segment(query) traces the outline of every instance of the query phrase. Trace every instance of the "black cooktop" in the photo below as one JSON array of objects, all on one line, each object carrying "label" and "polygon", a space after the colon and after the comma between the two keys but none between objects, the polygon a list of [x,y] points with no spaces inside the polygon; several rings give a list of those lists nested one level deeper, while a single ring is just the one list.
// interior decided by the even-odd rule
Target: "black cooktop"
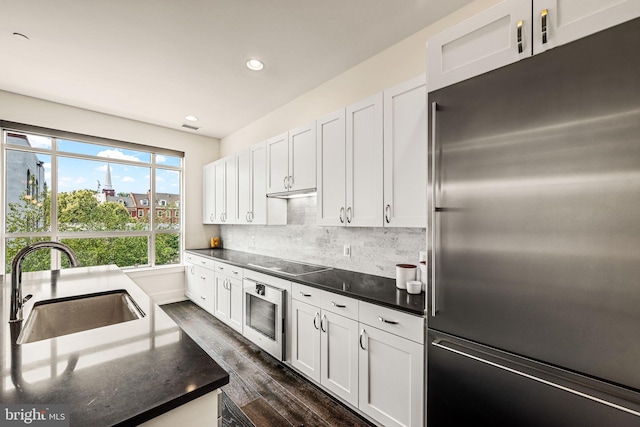
[{"label": "black cooktop", "polygon": [[292,276],[301,276],[307,274],[315,273],[333,269],[330,267],[322,266],[285,260],[277,260],[273,261],[266,261],[258,263],[250,263],[247,265],[270,271]]}]

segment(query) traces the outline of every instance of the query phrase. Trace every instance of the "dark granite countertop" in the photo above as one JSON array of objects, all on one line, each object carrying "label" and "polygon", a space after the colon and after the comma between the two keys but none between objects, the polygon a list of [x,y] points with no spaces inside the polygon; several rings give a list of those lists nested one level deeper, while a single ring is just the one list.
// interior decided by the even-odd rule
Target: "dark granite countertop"
[{"label": "dark granite countertop", "polygon": [[410,313],[416,315],[424,316],[425,304],[425,298],[424,293],[413,295],[396,288],[394,279],[339,269],[335,269],[297,276],[288,275],[255,267],[249,264],[259,265],[278,260],[278,258],[225,249],[210,249],[191,249],[186,251],[194,254],[203,256],[291,281],[351,297],[360,300]]},{"label": "dark granite countertop", "polygon": [[[10,280],[8,276],[2,279],[2,348],[2,387],[0,391],[0,401],[4,404],[70,404],[70,426],[137,425],[217,389],[229,382],[229,375],[203,350],[131,280],[115,266],[67,269],[59,271],[27,273],[23,274],[23,295],[34,294],[25,306],[22,322],[9,324]],[[16,339],[35,302],[48,299],[95,293],[114,289],[125,289],[145,314],[143,318],[54,338],[18,345]]]}]

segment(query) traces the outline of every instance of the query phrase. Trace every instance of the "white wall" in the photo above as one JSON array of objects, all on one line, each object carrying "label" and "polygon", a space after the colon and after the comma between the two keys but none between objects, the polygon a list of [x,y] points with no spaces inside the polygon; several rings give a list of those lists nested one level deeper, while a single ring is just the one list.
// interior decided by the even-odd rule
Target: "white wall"
[{"label": "white wall", "polygon": [[[185,155],[184,162],[184,200],[185,248],[198,248],[208,246],[210,237],[218,234],[217,226],[202,224],[202,166],[219,158],[219,140],[104,114],[55,103],[0,90],[0,119],[37,126],[159,147],[183,151]],[[158,281],[157,292],[165,293],[173,289],[183,289],[183,276],[174,274],[154,277]],[[145,290],[154,298],[154,289],[148,286]]]},{"label": "white wall", "polygon": [[221,155],[225,156],[337,110],[368,96],[424,73],[426,69],[426,42],[430,36],[438,33],[449,27],[470,17],[500,1],[501,0],[476,0],[463,8],[381,52],[287,104],[234,133],[221,139]]}]

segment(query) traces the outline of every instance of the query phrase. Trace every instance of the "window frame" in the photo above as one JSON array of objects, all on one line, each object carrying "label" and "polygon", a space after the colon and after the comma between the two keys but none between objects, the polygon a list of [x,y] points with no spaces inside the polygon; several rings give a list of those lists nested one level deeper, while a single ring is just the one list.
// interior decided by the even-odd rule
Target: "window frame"
[{"label": "window frame", "polygon": [[[58,156],[82,160],[103,161],[125,165],[149,167],[150,173],[149,182],[150,192],[147,206],[153,206],[156,199],[156,169],[172,170],[178,172],[179,186],[179,198],[178,209],[182,209],[185,185],[184,152],[180,151],[99,137],[22,124],[0,120],[0,161],[3,171],[0,175],[0,214],[2,218],[0,233],[0,251],[1,275],[6,271],[6,241],[12,238],[49,238],[54,241],[73,238],[125,237],[147,236],[148,264],[136,266],[123,266],[122,269],[130,269],[156,267],[156,240],[158,234],[173,234],[179,236],[178,260],[173,264],[163,264],[159,266],[174,266],[182,263],[182,254],[185,239],[184,235],[185,223],[181,220],[177,229],[165,229],[156,226],[156,219],[154,215],[149,215],[149,226],[147,230],[125,231],[88,231],[78,232],[60,231],[58,224]],[[50,230],[46,232],[6,232],[6,201],[7,183],[6,172],[7,150],[51,156],[50,203]],[[60,139],[98,145],[113,148],[145,152],[150,154],[150,160],[139,162],[129,160],[111,159],[97,156],[58,150],[57,141]],[[42,136],[52,139],[51,149],[9,144],[6,137],[11,132]],[[163,155],[181,158],[179,167],[156,162],[156,158]],[[51,251],[51,269],[59,269],[61,258],[57,251]],[[139,214],[142,209],[136,208],[136,218],[140,218]]]}]

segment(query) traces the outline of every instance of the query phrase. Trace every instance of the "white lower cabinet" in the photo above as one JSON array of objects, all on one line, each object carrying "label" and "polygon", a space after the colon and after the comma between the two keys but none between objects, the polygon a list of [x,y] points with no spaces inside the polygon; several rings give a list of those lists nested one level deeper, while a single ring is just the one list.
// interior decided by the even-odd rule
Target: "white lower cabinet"
[{"label": "white lower cabinet", "polygon": [[243,321],[243,289],[242,285],[243,269],[223,263],[216,262],[215,283],[215,302],[213,314],[220,320],[225,323],[238,332],[242,333]]},{"label": "white lower cabinet", "polygon": [[359,354],[359,397],[358,406],[361,411],[388,427],[395,426],[423,426],[424,346],[415,342],[361,323],[361,344]]},{"label": "white lower cabinet", "polygon": [[336,395],[354,406],[358,406],[358,322],[330,312],[323,311],[321,315],[321,343],[320,372],[321,376],[320,383]]},{"label": "white lower cabinet", "polygon": [[215,272],[204,267],[190,262],[186,262],[185,265],[186,284],[185,293],[188,298],[205,310],[213,315],[214,309],[214,287],[213,287]]},{"label": "white lower cabinet", "polygon": [[293,283],[291,309],[291,365],[337,397],[384,426],[423,426],[424,416],[423,390],[424,384],[424,318],[385,308],[314,288]]},{"label": "white lower cabinet", "polygon": [[307,304],[292,298],[291,314],[292,318],[291,347],[291,364],[302,373],[318,383],[320,382],[320,308]]}]

